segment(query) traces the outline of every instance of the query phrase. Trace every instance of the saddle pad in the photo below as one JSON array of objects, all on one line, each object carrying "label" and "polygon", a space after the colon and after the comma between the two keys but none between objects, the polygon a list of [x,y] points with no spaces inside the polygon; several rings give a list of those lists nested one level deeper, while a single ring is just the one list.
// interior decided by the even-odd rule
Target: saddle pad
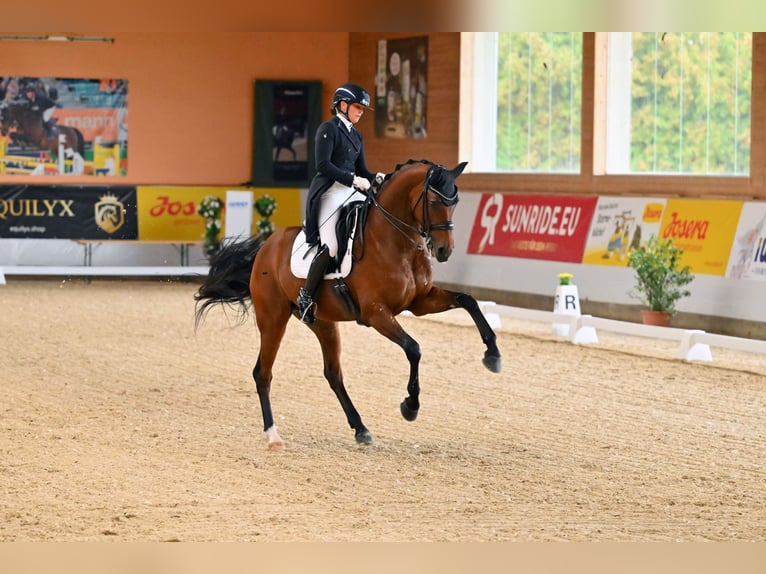
[{"label": "saddle pad", "polygon": [[[291,271],[297,278],[306,278],[311,263],[317,252],[317,246],[309,247],[306,240],[304,231],[301,229],[294,241],[291,253],[290,263]],[[346,249],[346,253],[343,259],[340,270],[325,274],[324,279],[344,278],[347,277],[351,270],[353,258],[351,252],[353,239],[349,239]]]}]

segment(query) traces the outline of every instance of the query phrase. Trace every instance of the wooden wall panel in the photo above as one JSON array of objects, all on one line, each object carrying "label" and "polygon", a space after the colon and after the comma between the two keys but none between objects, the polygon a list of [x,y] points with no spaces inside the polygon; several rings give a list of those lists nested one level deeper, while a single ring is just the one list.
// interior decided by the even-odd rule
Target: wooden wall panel
[{"label": "wooden wall panel", "polygon": [[[323,82],[323,109],[329,106],[334,87],[346,79],[348,55],[348,33],[283,33],[203,33],[134,32],[114,34],[114,44],[56,42],[4,41],[0,47],[4,75],[87,78],[126,78],[129,82],[129,163],[128,176],[97,181],[91,176],[47,176],[44,184],[80,183],[123,184],[237,185],[251,180],[252,168],[254,105],[254,83],[256,79],[319,80]],[[0,180],[5,183],[43,183],[39,178],[3,175]]]}]

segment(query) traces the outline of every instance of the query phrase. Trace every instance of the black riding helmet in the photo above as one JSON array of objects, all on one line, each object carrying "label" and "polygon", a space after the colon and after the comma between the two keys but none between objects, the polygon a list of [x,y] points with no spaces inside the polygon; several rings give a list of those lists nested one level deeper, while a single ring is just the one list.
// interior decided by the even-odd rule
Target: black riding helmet
[{"label": "black riding helmet", "polygon": [[332,102],[332,108],[333,112],[339,109],[338,106],[341,101],[347,102],[350,104],[357,103],[370,110],[375,110],[371,106],[371,100],[367,91],[357,84],[347,83],[338,87],[334,94]]}]

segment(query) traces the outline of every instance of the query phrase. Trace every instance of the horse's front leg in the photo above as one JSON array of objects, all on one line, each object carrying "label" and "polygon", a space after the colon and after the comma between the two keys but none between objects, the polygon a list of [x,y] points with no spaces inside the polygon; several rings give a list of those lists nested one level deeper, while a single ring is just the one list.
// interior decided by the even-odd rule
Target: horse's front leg
[{"label": "horse's front leg", "polygon": [[419,364],[421,357],[420,345],[407,333],[390,313],[380,311],[372,316],[366,317],[366,323],[403,349],[410,365],[410,373],[407,387],[408,395],[401,403],[400,408],[403,417],[409,421],[414,421],[417,417],[420,406],[419,399],[420,392],[419,377]]},{"label": "horse's front leg", "polygon": [[412,313],[418,316],[442,312],[454,308],[463,308],[469,313],[479,332],[486,349],[482,362],[487,369],[498,374],[501,370],[501,356],[496,341],[496,335],[486,319],[474,297],[465,293],[448,291],[434,286],[427,295],[417,298],[409,308]]}]

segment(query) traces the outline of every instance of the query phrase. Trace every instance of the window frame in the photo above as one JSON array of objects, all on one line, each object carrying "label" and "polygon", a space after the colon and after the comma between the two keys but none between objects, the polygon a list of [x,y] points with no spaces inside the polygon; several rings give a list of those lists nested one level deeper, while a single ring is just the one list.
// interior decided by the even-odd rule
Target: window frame
[{"label": "window frame", "polygon": [[472,145],[473,134],[482,130],[473,117],[474,100],[477,89],[473,71],[474,33],[464,31],[461,35],[460,114],[458,152],[460,160],[469,162],[468,168],[461,177],[462,188],[486,192],[529,192],[598,195],[623,195],[669,197],[709,197],[766,200],[766,78],[757,75],[759,70],[766,70],[766,32],[753,32],[752,40],[753,89],[751,103],[751,140],[750,177],[691,176],[683,175],[612,175],[605,172],[606,126],[607,32],[583,32],[583,50],[581,134],[581,174],[500,173],[483,170]]}]

